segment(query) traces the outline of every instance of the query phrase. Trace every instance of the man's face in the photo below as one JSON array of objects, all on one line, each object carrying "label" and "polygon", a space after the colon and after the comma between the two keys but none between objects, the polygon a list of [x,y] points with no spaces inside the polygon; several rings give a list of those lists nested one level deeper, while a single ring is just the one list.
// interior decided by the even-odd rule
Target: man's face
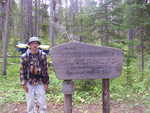
[{"label": "man's face", "polygon": [[29,45],[32,52],[33,49],[33,51],[37,50],[37,49],[39,45],[39,43],[37,42],[31,42]]}]

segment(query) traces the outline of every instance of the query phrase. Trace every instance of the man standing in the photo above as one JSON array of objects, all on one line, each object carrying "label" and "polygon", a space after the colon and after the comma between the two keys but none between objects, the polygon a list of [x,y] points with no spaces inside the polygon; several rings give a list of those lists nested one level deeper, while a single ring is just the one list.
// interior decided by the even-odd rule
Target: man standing
[{"label": "man standing", "polygon": [[35,98],[36,98],[39,105],[39,112],[42,113],[46,113],[46,96],[45,94],[48,88],[49,80],[48,72],[47,57],[45,53],[38,49],[38,46],[41,44],[39,38],[37,37],[31,37],[29,40],[28,44],[29,48],[21,57],[20,77],[21,83],[21,84],[26,93],[27,108],[27,112],[30,113],[34,113],[35,103]]}]

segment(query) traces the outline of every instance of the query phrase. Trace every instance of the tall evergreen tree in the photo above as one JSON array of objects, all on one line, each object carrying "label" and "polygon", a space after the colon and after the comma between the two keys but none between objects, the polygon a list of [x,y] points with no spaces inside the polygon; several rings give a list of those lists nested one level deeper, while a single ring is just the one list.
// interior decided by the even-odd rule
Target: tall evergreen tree
[{"label": "tall evergreen tree", "polygon": [[7,61],[7,57],[8,45],[9,31],[9,27],[8,29],[9,24],[9,20],[10,6],[10,0],[6,0],[4,4],[5,10],[5,16],[4,27],[4,31],[2,35],[3,39],[3,62],[2,71],[3,75],[6,75],[7,74],[6,69]]}]

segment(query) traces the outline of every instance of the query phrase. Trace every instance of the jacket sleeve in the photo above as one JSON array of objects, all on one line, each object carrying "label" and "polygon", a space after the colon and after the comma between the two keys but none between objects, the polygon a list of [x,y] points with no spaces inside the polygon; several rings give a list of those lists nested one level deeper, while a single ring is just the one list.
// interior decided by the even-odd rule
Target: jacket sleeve
[{"label": "jacket sleeve", "polygon": [[27,74],[26,71],[27,71],[26,66],[25,58],[21,57],[20,60],[21,60],[20,63],[20,79],[21,85],[25,85],[27,81],[25,78],[26,74]]},{"label": "jacket sleeve", "polygon": [[49,80],[48,69],[48,65],[47,58],[46,54],[44,54],[43,59],[43,68],[42,72],[43,78],[43,83],[45,84],[49,84]]}]

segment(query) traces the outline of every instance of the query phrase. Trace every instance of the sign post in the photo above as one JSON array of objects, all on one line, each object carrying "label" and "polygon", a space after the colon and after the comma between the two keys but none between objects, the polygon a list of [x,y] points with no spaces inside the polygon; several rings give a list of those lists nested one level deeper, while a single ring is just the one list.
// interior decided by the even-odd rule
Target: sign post
[{"label": "sign post", "polygon": [[123,54],[121,50],[119,49],[103,46],[96,46],[83,43],[79,42],[70,42],[57,46],[53,47],[51,51],[52,59],[57,78],[61,80],[64,80],[63,84],[64,102],[64,109],[65,113],[72,113],[72,96],[74,89],[73,83],[72,80],[81,80],[102,79],[103,93],[103,113],[110,113],[109,86],[109,79],[119,77],[121,73],[123,60]]},{"label": "sign post", "polygon": [[103,95],[102,93],[103,107],[103,113],[110,113],[110,99],[109,86],[109,79],[103,79],[102,82],[102,87]]},{"label": "sign post", "polygon": [[64,94],[64,112],[67,113],[72,113],[72,95],[74,90],[73,81],[69,80],[64,80],[63,83],[63,87],[62,91]]}]

